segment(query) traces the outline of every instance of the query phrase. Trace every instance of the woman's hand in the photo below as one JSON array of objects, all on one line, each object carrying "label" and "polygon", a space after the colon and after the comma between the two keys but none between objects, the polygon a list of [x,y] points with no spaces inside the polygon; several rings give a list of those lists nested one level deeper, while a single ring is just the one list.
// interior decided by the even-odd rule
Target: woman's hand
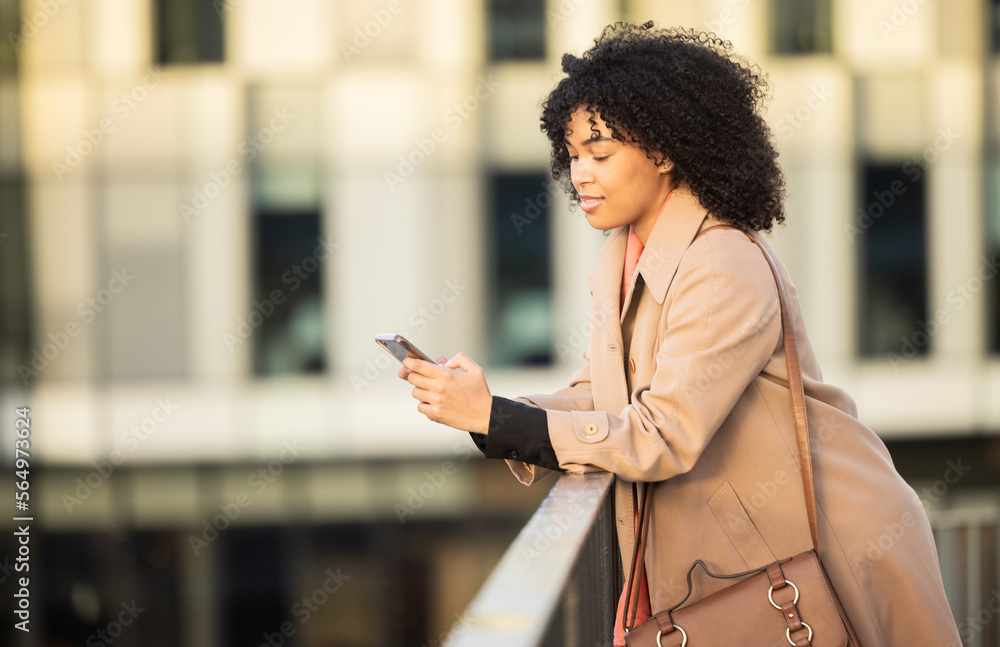
[{"label": "woman's hand", "polygon": [[437,365],[410,357],[405,358],[398,376],[414,385],[412,396],[419,401],[417,409],[429,419],[461,430],[485,434],[488,430],[492,405],[492,396],[487,385],[483,371],[471,358],[461,352],[445,362],[445,357],[439,357]]}]

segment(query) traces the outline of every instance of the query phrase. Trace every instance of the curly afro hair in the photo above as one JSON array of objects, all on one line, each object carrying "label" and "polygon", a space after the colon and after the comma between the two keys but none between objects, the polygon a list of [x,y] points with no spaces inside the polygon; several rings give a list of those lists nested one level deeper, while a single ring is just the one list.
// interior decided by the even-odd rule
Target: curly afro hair
[{"label": "curly afro hair", "polygon": [[766,231],[784,220],[784,182],[770,130],[758,112],[768,97],[768,79],[758,68],[733,52],[731,42],[691,30],[656,28],[651,21],[642,25],[620,22],[606,27],[592,48],[579,57],[566,53],[561,60],[565,75],[542,104],[541,129],[551,141],[551,173],[578,205],[580,199],[572,185],[565,135],[572,113],[582,107],[601,117],[616,140],[637,144],[657,164],[667,157],[674,162],[675,183],[687,185],[707,211],[719,220],[747,230]]}]

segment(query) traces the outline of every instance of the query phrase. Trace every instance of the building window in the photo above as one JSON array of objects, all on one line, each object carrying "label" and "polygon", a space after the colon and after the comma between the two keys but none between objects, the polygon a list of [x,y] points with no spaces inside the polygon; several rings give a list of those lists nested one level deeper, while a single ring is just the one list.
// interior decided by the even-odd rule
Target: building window
[{"label": "building window", "polygon": [[631,0],[618,0],[617,5],[617,11],[618,19],[624,21],[630,21],[633,13],[631,5],[636,4]]},{"label": "building window", "polygon": [[491,324],[491,362],[496,365],[546,365],[552,363],[553,321],[551,292],[550,223],[549,209],[551,200],[546,173],[499,173],[493,176],[491,184],[492,218],[489,241],[492,245],[492,312],[488,313]]},{"label": "building window", "polygon": [[34,376],[31,365],[31,332],[30,303],[27,254],[30,248],[27,240],[23,204],[23,179],[0,178],[0,382],[27,386]]},{"label": "building window", "polygon": [[27,238],[25,207],[25,183],[21,168],[19,115],[18,54],[21,48],[19,0],[0,0],[0,36],[5,42],[0,45],[0,383],[27,385],[31,379],[31,325],[28,269],[29,265],[28,254],[31,247]]},{"label": "building window", "polygon": [[987,4],[987,15],[990,44],[990,51],[995,54],[1000,53],[1000,0],[990,0]]},{"label": "building window", "polygon": [[301,373],[318,373],[326,370],[324,347],[323,285],[322,268],[331,251],[329,243],[321,237],[319,210],[284,210],[259,208],[254,217],[254,281],[253,298],[246,321],[254,340],[254,373],[261,376]]},{"label": "building window", "polygon": [[161,64],[186,64],[219,62],[223,61],[224,45],[223,39],[224,29],[222,14],[215,5],[221,6],[225,3],[215,0],[156,0],[156,9],[157,61]]},{"label": "building window", "polygon": [[290,578],[285,563],[288,552],[281,528],[267,526],[256,528],[232,528],[220,535],[219,558],[219,595],[222,644],[234,646],[268,644],[280,644],[275,637],[286,638],[291,635],[287,630],[282,634],[282,627],[291,622],[293,628],[301,623],[301,616],[290,617],[291,604],[287,601]]},{"label": "building window", "polygon": [[[46,622],[43,630],[41,644],[63,645],[106,644],[125,645],[157,646],[182,644],[181,630],[182,614],[181,594],[183,551],[188,550],[186,533],[168,530],[150,531],[44,533],[39,539],[47,561],[38,573],[38,586],[47,592],[40,603]],[[6,644],[17,644],[12,635]]]},{"label": "building window", "polygon": [[863,191],[852,230],[858,237],[860,254],[859,291],[859,351],[862,356],[884,358],[897,362],[927,353],[931,340],[927,329],[926,198],[924,169],[911,163],[901,164],[868,163],[863,166],[861,186]]},{"label": "building window", "polygon": [[[77,312],[83,323],[93,322],[99,332],[97,338],[100,350],[96,358],[97,373],[103,379],[118,381],[182,378],[187,372],[187,303],[189,296],[185,283],[186,257],[177,213],[169,201],[177,195],[173,184],[163,181],[131,180],[99,182],[94,185],[100,207],[95,216],[99,224],[97,240],[102,240],[97,290],[90,295],[85,308]],[[157,231],[158,235],[148,235],[148,231]]]},{"label": "building window", "polygon": [[[136,598],[134,593],[124,598],[119,595],[121,591],[114,581],[114,575],[129,577],[134,573],[134,565],[129,558],[133,546],[126,536],[112,537],[110,532],[102,535],[79,532],[42,534],[39,539],[41,548],[49,558],[39,571],[36,582],[50,592],[42,598],[40,611],[49,619],[45,628],[46,636],[53,644],[84,644],[88,637],[96,637],[96,630],[106,627],[114,612],[121,609],[120,602]],[[113,568],[108,568],[109,561],[113,561]]]},{"label": "building window", "polygon": [[127,557],[134,563],[135,573],[134,591],[137,599],[141,598],[145,603],[142,622],[136,622],[134,633],[136,643],[148,646],[158,644],[179,644],[184,641],[180,630],[183,612],[183,586],[185,554],[190,550],[190,534],[172,529],[134,531],[134,552]]},{"label": "building window", "polygon": [[988,168],[989,200],[987,210],[987,224],[986,264],[988,268],[988,279],[984,281],[987,291],[986,305],[987,309],[987,343],[990,354],[1000,354],[1000,278],[997,274],[996,262],[1000,257],[1000,152],[994,152]]},{"label": "building window", "polygon": [[830,53],[832,49],[832,13],[830,0],[771,0],[771,12],[772,46],[774,54],[785,55],[796,55]]},{"label": "building window", "polygon": [[490,42],[490,57],[493,61],[539,59],[545,58],[545,2],[537,0],[489,0],[487,18],[487,26]]},{"label": "building window", "polygon": [[23,38],[21,34],[20,0],[0,0],[0,36],[5,42],[0,47],[0,77],[8,75],[16,75],[18,66],[17,59],[23,43]]}]

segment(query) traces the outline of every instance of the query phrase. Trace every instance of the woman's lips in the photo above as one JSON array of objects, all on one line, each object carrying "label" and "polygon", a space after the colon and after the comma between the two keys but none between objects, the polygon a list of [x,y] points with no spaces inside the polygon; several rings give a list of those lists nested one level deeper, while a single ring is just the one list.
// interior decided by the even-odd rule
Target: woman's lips
[{"label": "woman's lips", "polygon": [[580,200],[581,208],[586,212],[594,211],[603,201],[603,198],[591,196],[580,196]]}]

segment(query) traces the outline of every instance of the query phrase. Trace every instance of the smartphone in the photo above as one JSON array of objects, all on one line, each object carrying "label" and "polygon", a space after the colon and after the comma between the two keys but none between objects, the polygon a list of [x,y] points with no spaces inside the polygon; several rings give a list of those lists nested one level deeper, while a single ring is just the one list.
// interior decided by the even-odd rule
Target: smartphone
[{"label": "smartphone", "polygon": [[408,356],[412,356],[432,363],[436,362],[420,350],[402,335],[394,334],[377,334],[375,340],[376,342],[401,362]]}]

